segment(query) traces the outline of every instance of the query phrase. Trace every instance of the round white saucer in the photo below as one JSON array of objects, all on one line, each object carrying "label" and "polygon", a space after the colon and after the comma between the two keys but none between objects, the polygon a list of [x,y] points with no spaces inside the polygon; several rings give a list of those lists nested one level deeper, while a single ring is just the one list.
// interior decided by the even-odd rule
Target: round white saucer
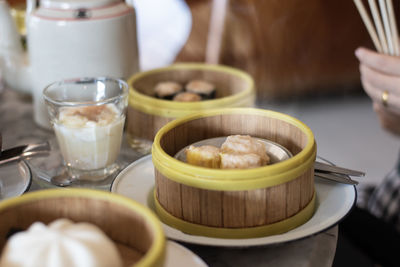
[{"label": "round white saucer", "polygon": [[28,191],[31,185],[32,179],[32,175],[31,171],[29,167],[25,161],[18,162],[12,163],[0,166],[0,200],[9,198],[19,196]]},{"label": "round white saucer", "polygon": [[188,249],[172,241],[167,241],[166,252],[165,267],[185,267],[189,266],[194,267],[205,267],[207,266],[201,258]]},{"label": "round white saucer", "polygon": [[[226,239],[189,235],[167,225],[163,224],[163,226],[166,236],[171,239],[194,244],[219,246],[240,247],[265,245],[276,244],[301,239],[324,231],[334,226],[347,215],[355,204],[356,200],[356,191],[354,186],[342,184],[316,178],[315,185],[317,196],[317,201],[316,210],[312,218],[304,224],[284,234],[270,236],[257,238],[243,239]],[[140,203],[145,205],[154,210],[152,200],[154,185],[154,169],[150,154],[132,163],[119,174],[114,181],[111,187],[111,192],[120,194],[135,200]]]},{"label": "round white saucer", "polygon": [[[57,141],[54,135],[48,140],[50,147],[50,151],[48,156],[44,157],[33,157],[26,160],[32,170],[35,180],[41,187],[50,188],[58,187],[60,186],[52,182],[52,178],[67,172]],[[90,188],[109,191],[112,182],[120,171],[122,170],[132,162],[142,156],[126,144],[126,138],[124,136],[119,155],[116,162],[118,168],[115,172],[105,179],[97,182],[87,181],[81,181],[75,180],[66,187],[77,187]]]}]

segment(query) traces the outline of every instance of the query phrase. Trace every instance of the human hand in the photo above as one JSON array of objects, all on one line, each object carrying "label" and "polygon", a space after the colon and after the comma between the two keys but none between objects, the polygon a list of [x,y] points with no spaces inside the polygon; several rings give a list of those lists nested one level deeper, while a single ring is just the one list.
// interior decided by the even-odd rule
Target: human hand
[{"label": "human hand", "polygon": [[[373,101],[374,109],[380,120],[382,127],[395,134],[400,135],[400,57],[396,57],[377,53],[373,51],[363,48],[356,49],[356,55],[360,62],[361,81],[364,89]],[[387,92],[387,97],[386,101],[383,99],[385,94],[384,92]]]},{"label": "human hand", "polygon": [[376,104],[385,105],[382,101],[382,95],[385,91],[388,93],[388,97],[386,105],[386,108],[393,113],[400,114],[400,57],[396,57],[377,53],[373,51],[363,48],[358,48],[355,53],[360,62],[361,81],[365,91]]},{"label": "human hand", "polygon": [[380,121],[381,127],[385,129],[393,134],[398,135],[400,136],[400,116],[397,114],[391,112],[382,106],[376,103],[373,104],[374,109],[377,114]]}]

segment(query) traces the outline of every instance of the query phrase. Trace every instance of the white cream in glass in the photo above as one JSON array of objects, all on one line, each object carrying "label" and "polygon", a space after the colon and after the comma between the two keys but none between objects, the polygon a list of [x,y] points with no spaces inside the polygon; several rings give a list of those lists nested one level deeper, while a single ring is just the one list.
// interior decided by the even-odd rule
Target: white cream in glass
[{"label": "white cream in glass", "polygon": [[86,78],[53,83],[44,89],[44,96],[48,109],[50,115],[51,123],[55,132],[60,150],[70,175],[77,179],[98,181],[106,178],[118,169],[115,163],[119,154],[122,140],[127,102],[128,88],[127,84],[121,80],[109,78]]}]

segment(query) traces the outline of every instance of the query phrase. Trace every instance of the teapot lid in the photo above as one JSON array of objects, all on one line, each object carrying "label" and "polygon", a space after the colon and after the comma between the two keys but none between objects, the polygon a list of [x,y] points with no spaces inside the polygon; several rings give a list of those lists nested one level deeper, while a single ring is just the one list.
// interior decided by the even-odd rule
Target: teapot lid
[{"label": "teapot lid", "polygon": [[41,0],[40,5],[45,8],[54,9],[89,9],[102,7],[108,5],[115,3],[120,2],[120,0]]}]

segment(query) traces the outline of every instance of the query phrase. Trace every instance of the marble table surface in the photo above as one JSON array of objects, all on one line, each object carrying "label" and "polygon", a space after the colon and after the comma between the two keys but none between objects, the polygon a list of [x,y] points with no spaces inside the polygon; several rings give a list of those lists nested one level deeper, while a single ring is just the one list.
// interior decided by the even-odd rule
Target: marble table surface
[{"label": "marble table surface", "polygon": [[[338,233],[338,226],[335,226],[323,232],[300,240],[266,246],[234,248],[227,248],[180,243],[201,257],[209,266],[219,266],[223,267],[232,266],[269,266],[290,267],[295,266],[299,267],[306,266],[327,267],[332,265],[336,249]],[[0,130],[3,140],[3,149],[22,144],[46,140],[54,138],[54,132],[40,128],[33,122],[32,100],[30,96],[17,93],[9,89],[4,89],[0,94]],[[124,141],[121,152],[126,163],[132,162],[144,155],[130,148]],[[34,179],[31,190],[41,190],[41,185],[40,180],[34,173]]]}]

